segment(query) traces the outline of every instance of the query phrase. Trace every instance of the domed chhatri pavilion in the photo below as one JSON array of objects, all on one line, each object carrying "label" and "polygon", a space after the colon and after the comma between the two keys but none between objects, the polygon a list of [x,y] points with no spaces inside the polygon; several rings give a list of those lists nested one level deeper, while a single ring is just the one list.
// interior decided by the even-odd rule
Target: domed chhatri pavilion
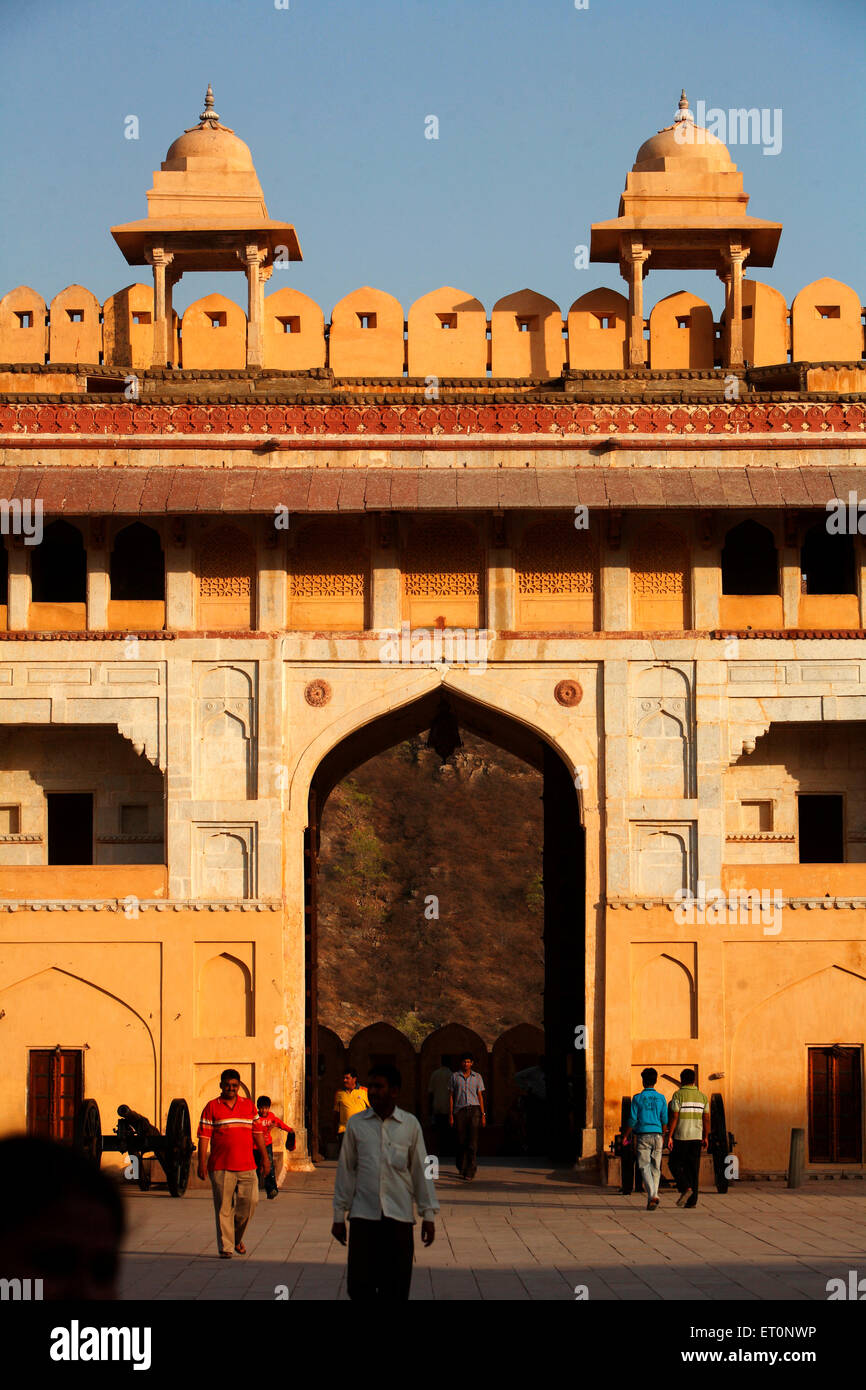
[{"label": "domed chhatri pavilion", "polygon": [[130,265],[152,264],[154,280],[154,366],[173,365],[171,290],[185,271],[229,271],[244,267],[248,284],[248,365],[263,365],[264,284],[272,272],[274,254],[282,247],[284,260],[301,260],[300,247],[292,225],[270,220],[249,147],[221,122],[214,108],[213,91],[209,85],[199,125],[184,132],[170,147],[148,195],[148,219],[112,228],[112,235]]},{"label": "domed chhatri pavilion", "polygon": [[629,288],[628,337],[628,366],[646,366],[646,344],[643,331],[642,280],[648,269],[714,269],[726,285],[725,316],[729,326],[725,338],[725,363],[732,367],[743,367],[743,270],[746,259],[756,266],[772,266],[782,226],[746,215],[749,198],[742,190],[742,178],[723,143],[703,128],[696,126],[683,90],[674,122],[641,145],[621,199],[618,219],[592,226],[592,260],[618,261]]},{"label": "domed chhatri pavilion", "polygon": [[[200,121],[173,142],[148,194],[147,217],[111,231],[128,265],[152,267],[153,281],[121,287],[103,303],[77,283],[47,302],[26,285],[0,299],[0,864],[0,1127],[73,1136],[85,1097],[97,1100],[106,1129],[122,1102],[164,1127],[172,1098],[186,1097],[194,1115],[232,1063],[250,1095],[265,1090],[300,1135],[294,1165],[311,1162],[328,1145],[332,1072],[342,1057],[400,1056],[408,1109],[424,1102],[427,1058],[385,1021],[349,1039],[319,1024],[316,890],[322,811],[332,787],[367,758],[433,725],[444,759],[465,728],[526,760],[544,779],[544,1027],[488,1038],[492,1152],[514,1095],[514,1070],[545,1052],[554,1155],[610,1182],[622,1100],[651,1063],[669,1092],[684,1065],[724,1104],[742,1179],[785,1171],[791,1127],[805,1128],[808,1172],[864,1174],[863,1063],[866,1022],[866,625],[866,369],[861,295],[833,278],[815,278],[791,302],[750,274],[773,264],[781,226],[753,216],[728,149],[693,121],[684,93],[673,122],[640,145],[615,218],[592,226],[591,261],[617,264],[628,288],[590,287],[566,309],[528,288],[505,292],[489,310],[466,289],[435,287],[407,309],[385,289],[350,289],[329,313],[292,286],[295,228],[270,218],[248,146],[217,116],[210,88]],[[646,273],[714,268],[723,283],[716,308],[683,287],[643,313]],[[171,291],[182,273],[244,271],[248,309],[212,291],[177,316]],[[477,1020],[447,1020],[453,1039]]]}]

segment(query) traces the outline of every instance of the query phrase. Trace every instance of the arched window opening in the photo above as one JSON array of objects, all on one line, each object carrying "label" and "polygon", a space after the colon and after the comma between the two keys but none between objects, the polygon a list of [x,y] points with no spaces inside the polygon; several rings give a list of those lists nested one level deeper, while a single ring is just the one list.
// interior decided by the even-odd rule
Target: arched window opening
[{"label": "arched window opening", "polygon": [[152,527],[140,522],[134,522],[117,533],[110,559],[110,582],[112,599],[118,601],[165,601],[165,572],[163,551],[159,535]]},{"label": "arched window opening", "polygon": [[827,532],[825,520],[817,521],[805,534],[801,552],[802,592],[809,595],[856,594],[854,545],[852,536]]},{"label": "arched window opening", "polygon": [[721,554],[722,593],[728,595],[774,595],[779,593],[779,571],[777,550],[772,534],[767,527],[748,519],[728,531]]},{"label": "arched window opening", "polygon": [[82,533],[67,521],[57,520],[46,527],[41,545],[34,547],[31,561],[32,601],[36,603],[86,603],[86,554]]}]

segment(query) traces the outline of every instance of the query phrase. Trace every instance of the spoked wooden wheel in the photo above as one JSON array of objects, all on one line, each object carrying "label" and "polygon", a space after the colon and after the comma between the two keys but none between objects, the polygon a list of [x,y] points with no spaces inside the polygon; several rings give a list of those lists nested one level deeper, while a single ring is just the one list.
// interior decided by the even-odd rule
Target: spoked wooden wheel
[{"label": "spoked wooden wheel", "polygon": [[730,1153],[732,1136],[727,1132],[724,1102],[721,1093],[712,1093],[710,1101],[710,1126],[709,1145],[712,1156],[716,1190],[721,1194],[728,1193],[729,1179],[726,1173],[727,1160]]},{"label": "spoked wooden wheel", "polygon": [[634,1136],[627,1146],[624,1141],[626,1132],[629,1128],[631,1115],[631,1096],[623,1095],[621,1102],[621,1187],[627,1192],[643,1190],[640,1175],[636,1167],[635,1158]]},{"label": "spoked wooden wheel", "polygon": [[172,1197],[181,1197],[187,1189],[192,1155],[194,1147],[191,1138],[191,1125],[189,1109],[186,1100],[182,1098],[176,1098],[171,1101],[168,1113],[161,1162],[165,1172],[169,1191]]},{"label": "spoked wooden wheel", "polygon": [[73,1142],[74,1146],[80,1150],[97,1166],[101,1164],[102,1146],[102,1136],[100,1112],[96,1100],[84,1099],[76,1116]]}]

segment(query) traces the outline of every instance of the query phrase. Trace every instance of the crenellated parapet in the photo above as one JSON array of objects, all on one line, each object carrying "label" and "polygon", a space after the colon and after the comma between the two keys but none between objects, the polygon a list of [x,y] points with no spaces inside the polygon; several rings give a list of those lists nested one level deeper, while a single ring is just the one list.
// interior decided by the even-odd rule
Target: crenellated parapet
[{"label": "crenellated parapet", "polygon": [[[441,287],[415,301],[406,313],[396,297],[368,286],[352,291],[334,305],[329,323],[320,305],[297,289],[285,285],[264,298],[263,370],[306,372],[328,367],[337,379],[557,379],[566,370],[627,371],[627,299],[612,288],[597,288],[578,297],[564,313],[553,301],[527,288],[503,297],[487,312],[478,298],[452,287]],[[151,367],[154,311],[152,288],[140,282],[116,291],[102,305],[88,289],[70,285],[49,302],[28,286],[17,287],[0,299],[0,365],[56,364],[144,371]],[[823,277],[802,288],[789,307],[780,292],[754,279],[743,281],[743,358],[751,368],[805,362],[860,364],[866,354],[861,297],[851,286]],[[717,320],[711,305],[682,289],[657,302],[647,320],[650,370],[710,370],[723,365],[724,310]],[[249,317],[232,299],[209,293],[172,318],[173,358],[183,370],[244,370],[249,364]]]}]

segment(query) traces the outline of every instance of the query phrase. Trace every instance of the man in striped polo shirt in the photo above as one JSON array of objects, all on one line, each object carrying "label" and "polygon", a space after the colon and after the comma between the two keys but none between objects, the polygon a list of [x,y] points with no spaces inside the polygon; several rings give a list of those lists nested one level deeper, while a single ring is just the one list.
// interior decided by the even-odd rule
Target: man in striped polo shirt
[{"label": "man in striped polo shirt", "polygon": [[686,1068],[680,1074],[680,1087],[670,1100],[671,1119],[669,1133],[671,1145],[670,1169],[676,1181],[680,1195],[676,1203],[678,1207],[694,1208],[697,1204],[701,1153],[706,1146],[709,1127],[709,1102],[707,1096],[696,1087],[694,1069]]},{"label": "man in striped polo shirt", "polygon": [[270,1173],[271,1163],[262,1131],[256,1124],[259,1115],[251,1099],[239,1097],[240,1076],[235,1069],[226,1069],[220,1076],[220,1096],[208,1102],[203,1111],[198,1129],[198,1175],[203,1181],[207,1173],[211,1180],[216,1220],[218,1252],[221,1258],[230,1259],[234,1251],[246,1254],[243,1236],[257,1202],[258,1188],[254,1146],[259,1149],[264,1177]]}]

